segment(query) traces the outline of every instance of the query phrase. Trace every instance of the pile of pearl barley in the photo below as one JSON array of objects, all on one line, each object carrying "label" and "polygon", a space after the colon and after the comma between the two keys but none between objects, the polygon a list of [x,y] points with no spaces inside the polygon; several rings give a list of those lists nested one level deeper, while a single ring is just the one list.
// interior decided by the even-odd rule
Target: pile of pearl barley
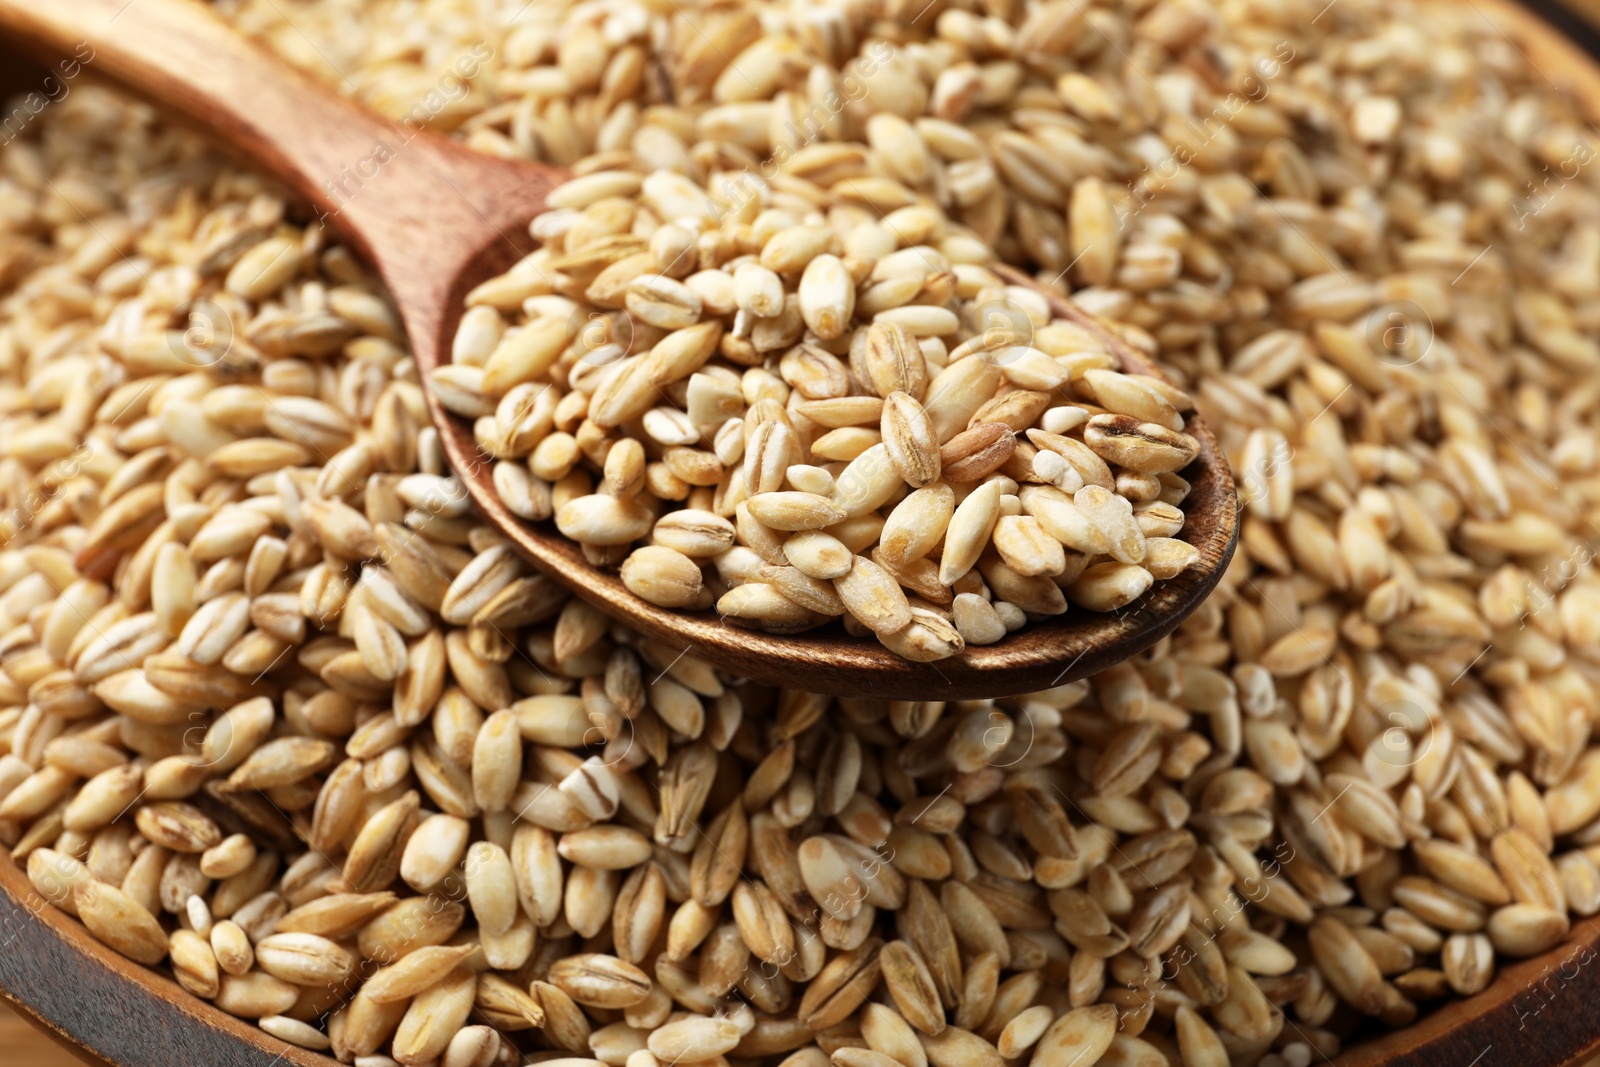
[{"label": "pile of pearl barley", "polygon": [[[516,1043],[541,1059],[859,1067],[998,1067],[1003,1061],[1303,1065],[1335,1052],[1368,1014],[1391,1026],[1489,983],[1502,959],[1545,951],[1600,905],[1600,754],[1591,743],[1600,592],[1594,566],[1600,218],[1582,120],[1476,12],[1389,3],[1203,5],[1163,1],[1137,11],[1085,8],[1058,56],[1011,27],[1050,8],[840,8],[762,8],[770,48],[816,56],[817,23],[895,45],[894,61],[982,142],[961,173],[993,177],[975,201],[930,175],[929,195],[1010,261],[1061,270],[1078,183],[1097,178],[1124,210],[1116,247],[1067,271],[1075,300],[1163,359],[1225,446],[1247,505],[1239,554],[1219,590],[1169,641],[1091,681],[1021,698],[941,704],[834,701],[748,686],[610,625],[523,570],[423,475],[445,475],[391,311],[351,257],[284,219],[279,200],[137,106],[82,85],[0,151],[0,490],[8,539],[0,557],[1,825],[40,890],[109,944],[279,1036],[368,1064],[494,1064]],[[697,177],[739,146],[699,134],[693,107],[651,61],[659,41],[698,55],[693,29],[739,24],[741,8],[467,7],[278,0],[229,9],[296,59],[343,64],[367,99],[399,114],[437,85],[439,67],[486,39],[498,58],[436,121],[484,149],[578,164],[588,155],[673,151]],[[1034,150],[1068,151],[1060,167],[1017,167]]]},{"label": "pile of pearl barley", "polygon": [[[1158,377],[1121,372],[1108,335],[1053,317],[1044,294],[1005,284],[986,265],[992,254],[929,206],[906,206],[883,217],[840,199],[824,214],[807,203],[764,208],[755,195],[728,205],[679,173],[612,171],[589,173],[556,190],[533,228],[544,248],[471,292],[451,358],[431,383],[447,409],[473,420],[502,501],[524,519],[549,519],[597,565],[619,564],[624,585],[663,608],[715,608],[721,616],[776,632],[796,633],[837,617],[908,659],[934,660],[998,641],[1028,618],[1060,615],[1071,603],[1097,611],[1117,610],[1200,560],[1195,547],[1177,538],[1196,441],[1183,431],[1191,400]],[[866,174],[864,153],[835,166],[843,184]],[[526,318],[508,330],[504,313]]]}]

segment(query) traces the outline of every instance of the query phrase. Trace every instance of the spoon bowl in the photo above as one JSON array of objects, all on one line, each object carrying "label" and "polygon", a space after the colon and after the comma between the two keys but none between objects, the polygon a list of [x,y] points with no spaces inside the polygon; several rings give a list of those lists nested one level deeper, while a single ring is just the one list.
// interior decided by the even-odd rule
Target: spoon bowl
[{"label": "spoon bowl", "polygon": [[[1156,586],[1119,612],[1097,613],[1074,607],[1062,616],[1036,621],[991,647],[970,647],[954,657],[930,663],[905,661],[870,636],[853,637],[836,624],[788,637],[736,625],[713,611],[676,611],[651,604],[628,591],[617,574],[590,566],[578,545],[557,533],[553,521],[534,523],[513,514],[499,498],[492,481],[492,468],[477,448],[469,420],[444,410],[430,389],[428,400],[445,452],[476,507],[524,555],[579,596],[636,631],[758,683],[836,695],[912,700],[993,698],[1040,690],[1092,675],[1145,650],[1177,627],[1213,591],[1233,553],[1237,536],[1236,493],[1229,466],[1204,421],[1191,414],[1184,429],[1200,442],[1199,455],[1181,474],[1193,489],[1182,505],[1186,521],[1178,536],[1198,549],[1199,564]],[[478,262],[460,276],[455,300],[439,318],[437,341],[415,347],[419,359],[447,354],[470,287],[498,273]],[[1154,365],[1069,302],[1048,293],[1053,313],[1096,332],[1131,373],[1158,374]],[[1000,268],[1009,283],[1039,288],[1020,272]]]},{"label": "spoon bowl", "polygon": [[[16,44],[53,59],[89,42],[95,51],[86,65],[222,138],[250,163],[291,186],[379,272],[400,311],[443,450],[479,510],[530,562],[612,617],[669,646],[750,680],[832,694],[915,700],[997,697],[1038,690],[1093,674],[1144,650],[1175,628],[1216,587],[1236,541],[1236,496],[1229,465],[1199,417],[1191,414],[1185,428],[1200,444],[1198,456],[1181,474],[1192,483],[1181,537],[1198,549],[1199,563],[1115,613],[1100,614],[1079,608],[1027,626],[994,646],[971,648],[952,658],[922,665],[902,659],[869,637],[853,637],[836,625],[790,637],[737,627],[712,611],[676,612],[653,606],[627,591],[617,574],[598,570],[550,522],[530,523],[513,514],[499,499],[469,422],[445,410],[432,387],[433,374],[448,359],[467,293],[533,249],[528,224],[566,173],[550,166],[487,156],[444,138],[382,120],[255,47],[194,0],[0,0],[0,25]],[[1085,313],[1016,272],[1003,270],[1008,282],[1046,293],[1055,315],[1095,332],[1131,373],[1160,374],[1156,367]]]}]

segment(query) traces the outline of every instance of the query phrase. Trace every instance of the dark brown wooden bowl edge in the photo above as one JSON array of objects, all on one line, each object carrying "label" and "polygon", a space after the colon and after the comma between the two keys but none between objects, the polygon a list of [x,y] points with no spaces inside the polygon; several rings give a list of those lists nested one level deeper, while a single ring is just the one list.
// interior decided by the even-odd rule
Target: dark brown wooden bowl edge
[{"label": "dark brown wooden bowl edge", "polygon": [[77,919],[48,903],[9,855],[0,855],[0,991],[25,1019],[78,1057],[111,1067],[335,1067],[333,1059],[284,1042],[186,992],[169,976],[128,960],[93,938]]}]

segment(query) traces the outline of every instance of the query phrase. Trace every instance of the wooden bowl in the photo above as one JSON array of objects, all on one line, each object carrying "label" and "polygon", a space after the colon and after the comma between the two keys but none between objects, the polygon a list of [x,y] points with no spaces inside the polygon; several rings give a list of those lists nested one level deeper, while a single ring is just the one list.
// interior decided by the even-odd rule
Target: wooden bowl
[{"label": "wooden bowl", "polygon": [[[131,962],[94,939],[77,920],[47,903],[9,856],[0,855],[0,992],[20,1016],[87,1063],[119,1067],[338,1067],[333,1057],[292,1046],[182,990],[170,976]],[[1358,1044],[1321,1067],[1571,1067],[1600,1051],[1600,1021],[1593,1007],[1600,996],[1600,923],[1600,916],[1576,924],[1568,941],[1544,955],[1501,968],[1491,988],[1475,997],[1451,1002],[1411,1026]]]},{"label": "wooden bowl", "polygon": [[[0,992],[22,1017],[85,1062],[113,1067],[278,1067],[336,1067],[334,1058],[290,1045],[182,990],[167,974],[132,963],[93,938],[74,918],[48,904],[11,858],[0,854]],[[1539,957],[1500,967],[1490,988],[1472,998],[1451,1001],[1402,1030],[1375,1035],[1322,1065],[1332,1067],[1568,1067],[1600,1052],[1600,916],[1576,923],[1566,942]],[[1563,0],[1570,8],[1545,0],[1531,0],[1526,8],[1511,0],[1466,0],[1497,25],[1512,31],[1518,46],[1544,74],[1585,101],[1591,114],[1600,116],[1600,0]],[[24,88],[38,83],[15,64],[0,64],[0,88]]]}]

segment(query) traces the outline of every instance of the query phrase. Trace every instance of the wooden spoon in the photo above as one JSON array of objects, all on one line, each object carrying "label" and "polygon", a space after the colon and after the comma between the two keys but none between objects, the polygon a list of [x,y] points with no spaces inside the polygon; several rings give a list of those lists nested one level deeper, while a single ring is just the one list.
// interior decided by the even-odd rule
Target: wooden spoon
[{"label": "wooden spoon", "polygon": [[[480,511],[534,563],[587,600],[634,629],[748,679],[817,692],[899,699],[995,697],[1036,690],[1092,674],[1142,651],[1176,627],[1214,587],[1235,548],[1237,499],[1230,471],[1210,432],[1193,416],[1186,428],[1202,445],[1197,460],[1183,473],[1193,484],[1182,537],[1198,549],[1201,563],[1118,612],[1104,615],[1075,608],[1059,618],[1032,624],[1000,643],[932,664],[907,663],[870,638],[851,637],[838,626],[796,636],[775,636],[734,626],[713,612],[672,612],[646,603],[626,590],[617,575],[597,570],[549,523],[529,524],[501,504],[467,422],[443,409],[430,386],[432,372],[447,359],[467,292],[532,250],[527,225],[565,174],[550,166],[492,158],[450,141],[378,118],[245,41],[207,9],[189,0],[0,0],[0,32],[50,59],[93,46],[87,67],[197,122],[307,198],[377,269],[399,307],[445,452]],[[1054,313],[1097,332],[1131,372],[1158,373],[1152,364],[1075,307],[1051,295]],[[1010,281],[1039,288],[1013,271]]]}]

